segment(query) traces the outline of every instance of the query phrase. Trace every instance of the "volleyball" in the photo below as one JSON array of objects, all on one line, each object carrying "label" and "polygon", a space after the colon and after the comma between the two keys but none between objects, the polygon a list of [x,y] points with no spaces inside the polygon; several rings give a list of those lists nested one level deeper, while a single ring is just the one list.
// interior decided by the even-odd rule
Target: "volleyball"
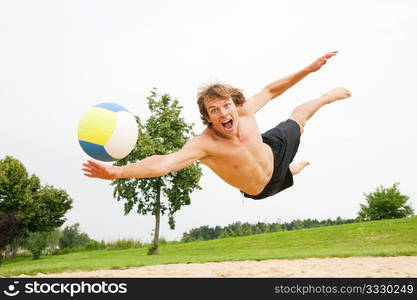
[{"label": "volleyball", "polygon": [[83,114],[78,126],[78,139],[82,149],[86,154],[95,159],[106,162],[119,160],[127,156],[134,148],[136,144],[138,136],[138,128],[135,117],[127,109],[120,105],[113,103],[101,103],[90,108]]}]

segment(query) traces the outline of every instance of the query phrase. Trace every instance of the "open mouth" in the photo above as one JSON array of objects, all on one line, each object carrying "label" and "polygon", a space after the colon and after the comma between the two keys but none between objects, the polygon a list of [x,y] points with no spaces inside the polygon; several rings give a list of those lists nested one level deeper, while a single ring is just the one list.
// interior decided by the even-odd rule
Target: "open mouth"
[{"label": "open mouth", "polygon": [[232,130],[233,124],[233,120],[231,119],[227,121],[222,123],[223,127],[230,130],[231,128]]}]

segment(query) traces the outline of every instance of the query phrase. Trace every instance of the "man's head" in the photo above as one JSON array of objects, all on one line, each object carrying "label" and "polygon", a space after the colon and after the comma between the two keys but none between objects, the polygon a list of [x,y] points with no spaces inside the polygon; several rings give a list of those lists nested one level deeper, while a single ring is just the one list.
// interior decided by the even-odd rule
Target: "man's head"
[{"label": "man's head", "polygon": [[238,121],[237,106],[242,106],[246,101],[244,95],[240,90],[229,85],[217,83],[200,88],[198,95],[198,104],[203,124],[213,127],[215,130],[226,133],[227,136],[235,129]]}]

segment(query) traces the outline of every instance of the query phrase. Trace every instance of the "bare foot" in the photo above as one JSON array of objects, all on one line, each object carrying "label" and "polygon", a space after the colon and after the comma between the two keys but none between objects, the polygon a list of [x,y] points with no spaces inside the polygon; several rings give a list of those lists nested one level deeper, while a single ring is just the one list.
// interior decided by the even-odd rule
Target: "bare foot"
[{"label": "bare foot", "polygon": [[310,164],[310,162],[306,161],[301,161],[299,162],[290,164],[289,168],[293,176],[294,175],[295,175],[302,171],[306,166]]},{"label": "bare foot", "polygon": [[322,95],[321,98],[323,98],[327,100],[329,104],[337,100],[345,99],[351,96],[351,92],[348,90],[342,87],[339,87],[334,89]]}]

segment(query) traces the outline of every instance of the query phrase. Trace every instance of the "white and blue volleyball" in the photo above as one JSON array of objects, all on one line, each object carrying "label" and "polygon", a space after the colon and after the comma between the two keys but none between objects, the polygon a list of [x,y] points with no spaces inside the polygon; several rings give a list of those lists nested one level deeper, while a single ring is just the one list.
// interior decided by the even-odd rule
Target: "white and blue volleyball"
[{"label": "white and blue volleyball", "polygon": [[86,154],[95,159],[106,162],[119,160],[127,156],[135,147],[138,137],[138,128],[135,117],[127,109],[120,105],[112,103],[101,103],[92,107],[84,113],[79,123],[78,130],[78,137],[80,145]]}]

